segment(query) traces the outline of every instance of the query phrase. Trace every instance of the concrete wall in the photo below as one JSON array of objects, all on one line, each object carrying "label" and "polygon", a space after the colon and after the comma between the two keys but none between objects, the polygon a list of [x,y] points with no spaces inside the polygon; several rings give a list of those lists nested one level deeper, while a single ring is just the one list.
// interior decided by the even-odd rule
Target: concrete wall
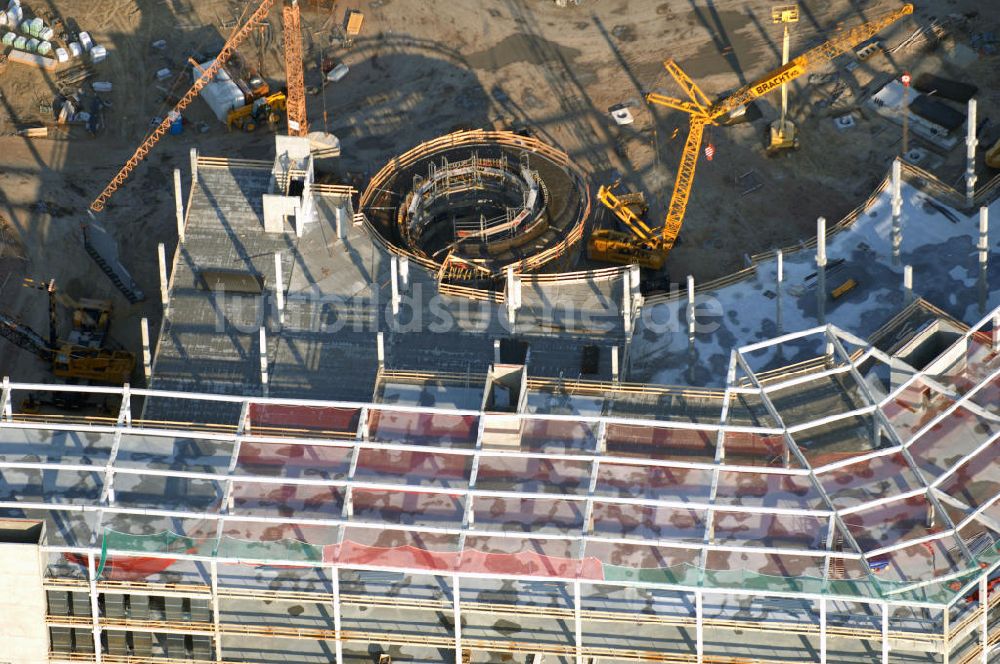
[{"label": "concrete wall", "polygon": [[11,542],[11,538],[3,538],[4,524],[0,522],[0,645],[0,664],[42,664],[48,661],[48,634],[45,624],[46,600],[42,585],[44,565],[37,539],[34,543]]}]

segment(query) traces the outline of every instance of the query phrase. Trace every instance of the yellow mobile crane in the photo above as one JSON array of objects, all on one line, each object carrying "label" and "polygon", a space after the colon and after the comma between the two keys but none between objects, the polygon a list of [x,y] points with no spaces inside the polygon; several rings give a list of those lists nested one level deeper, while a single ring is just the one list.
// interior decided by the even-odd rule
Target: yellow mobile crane
[{"label": "yellow mobile crane", "polygon": [[648,102],[689,113],[689,128],[666,217],[663,226],[655,229],[646,224],[630,205],[614,193],[615,185],[599,187],[598,198],[630,230],[630,234],[608,229],[599,229],[592,233],[588,242],[588,255],[591,259],[622,264],[635,264],[652,269],[660,269],[675,243],[682,225],[693,183],[705,126],[718,124],[723,119],[752,101],[777,89],[874,36],[903,17],[913,13],[913,5],[908,3],[896,10],[884,13],[869,22],[839,32],[830,40],[803,53],[786,64],[738,90],[731,95],[713,104],[689,76],[671,59],[664,63],[666,70],[685,93],[687,100],[652,93],[645,95]]}]

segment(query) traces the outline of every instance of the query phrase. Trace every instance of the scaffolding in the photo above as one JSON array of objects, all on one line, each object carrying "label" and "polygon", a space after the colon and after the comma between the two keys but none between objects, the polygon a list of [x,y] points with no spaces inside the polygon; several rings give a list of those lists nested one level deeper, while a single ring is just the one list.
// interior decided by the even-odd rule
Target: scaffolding
[{"label": "scaffolding", "polygon": [[[663,417],[659,408],[622,415],[593,401],[596,393],[619,405],[649,392],[583,382],[525,382],[528,393],[512,413],[479,408],[276,399],[80,386],[3,383],[0,432],[5,452],[0,468],[8,490],[0,507],[56,515],[61,539],[42,546],[50,557],[48,588],[87,593],[91,612],[49,613],[50,627],[84,632],[77,643],[98,643],[119,632],[205,636],[222,662],[235,636],[330,641],[340,663],[347,643],[371,642],[455,649],[457,662],[467,650],[550,653],[575,658],[709,662],[719,659],[706,642],[706,630],[745,630],[814,636],[823,662],[832,638],[876,642],[886,663],[891,650],[937,651],[958,662],[975,661],[1000,637],[983,605],[1000,567],[1000,483],[993,481],[1000,431],[1000,332],[993,326],[1000,308],[963,333],[920,369],[832,326],[821,326],[733,350],[726,390],[710,397],[718,410],[712,418]],[[358,575],[379,573],[435,579],[444,606],[421,599],[413,611],[435,607],[452,618],[445,634],[399,634],[347,627],[340,588]],[[240,623],[221,615],[218,605],[238,595],[311,602],[332,608],[332,627]],[[576,625],[570,642],[555,642],[527,631],[514,640],[496,641],[461,634],[462,616],[500,612],[527,621],[562,616]],[[19,412],[17,397],[41,389],[120,398],[118,417],[66,419]],[[131,618],[110,612],[108,597],[123,593],[208,598],[213,617]],[[642,625],[674,624],[694,631],[694,653],[607,642],[587,635],[620,622]],[[151,421],[132,415],[136,400],[238,405],[239,417],[226,424]],[[486,584],[550,584],[572,600],[554,608],[516,602],[505,609],[459,589]],[[689,608],[639,616],[595,601],[609,592],[647,593]],[[723,608],[734,597],[752,606],[781,601],[798,607],[803,619],[747,619]],[[774,369],[779,348],[816,349],[818,361],[784,377]],[[249,580],[270,570],[317,580],[264,594]],[[351,600],[376,608],[384,599],[364,592]],[[468,393],[471,378],[439,385]],[[85,437],[87,446],[40,444]],[[90,661],[119,661],[97,650]],[[843,607],[863,607],[852,619]]]}]

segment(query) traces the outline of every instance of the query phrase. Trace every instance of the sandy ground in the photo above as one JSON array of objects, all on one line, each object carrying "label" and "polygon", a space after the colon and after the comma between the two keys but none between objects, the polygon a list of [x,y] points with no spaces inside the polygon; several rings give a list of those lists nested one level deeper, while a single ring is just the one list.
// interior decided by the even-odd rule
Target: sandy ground
[{"label": "sandy ground", "polygon": [[[305,13],[306,85],[319,85],[318,63],[325,55],[349,64],[349,76],[308,98],[311,123],[341,137],[344,156],[327,167],[360,187],[388,160],[419,142],[459,128],[490,127],[498,120],[527,126],[574,157],[597,185],[621,177],[628,188],[645,191],[651,203],[650,223],[663,218],[686,130],[687,117],[666,109],[649,110],[641,100],[645,90],[677,94],[661,65],[673,56],[711,97],[719,96],[779,64],[780,32],[770,21],[770,3],[759,0],[582,0],[581,6],[562,9],[547,0],[363,0],[349,5],[366,13],[363,35],[348,49],[334,35],[349,3],[338,1],[333,15]],[[226,132],[200,100],[189,107],[185,134],[165,137],[102,213],[102,222],[119,237],[126,265],[149,296],[145,303],[129,306],[85,254],[78,236],[87,206],[147,133],[151,119],[168,111],[165,91],[187,89],[188,75],[158,83],[154,73],[164,67],[181,73],[191,52],[212,53],[247,3],[236,0],[38,0],[25,3],[31,13],[43,8],[88,31],[110,50],[95,79],[113,82],[103,130],[94,138],[77,126],[61,137],[41,141],[14,135],[17,129],[51,119],[39,106],[54,101],[53,74],[11,64],[0,77],[0,214],[6,221],[0,264],[0,299],[3,309],[44,330],[45,304],[41,293],[19,287],[23,276],[55,280],[74,297],[112,297],[117,310],[112,336],[130,348],[138,346],[138,318],[148,315],[153,330],[158,329],[156,242],[175,245],[171,172],[177,166],[187,173],[188,151],[196,145],[206,155],[269,157],[272,138],[265,130],[252,135]],[[708,130],[707,138],[717,149],[713,162],[701,161],[681,240],[667,261],[674,281],[691,274],[702,281],[742,268],[745,255],[794,242],[813,233],[817,215],[837,219],[860,202],[883,175],[901,145],[897,126],[854,106],[867,89],[901,70],[935,70],[980,85],[980,118],[996,105],[996,56],[981,57],[963,71],[948,64],[945,48],[932,53],[915,48],[866,62],[845,79],[848,91],[833,109],[825,104],[831,85],[802,79],[791,91],[791,112],[802,133],[802,150],[773,159],[763,156],[762,141],[767,121],[775,116],[776,95],[761,106],[762,121]],[[792,39],[792,54],[814,44],[841,24],[859,22],[881,9],[899,6],[895,0],[813,0],[805,2]],[[997,30],[1000,11],[969,0],[918,0],[916,14],[884,33],[888,44],[945,13],[979,10],[975,31]],[[0,371],[20,379],[48,378],[43,362],[1,342]],[[275,88],[283,84],[279,10],[269,16],[274,36],[264,53],[263,70]],[[936,171],[948,182],[962,174],[963,147],[935,156]],[[637,121],[629,127],[616,127],[607,108],[628,103]],[[831,116],[854,110],[859,125],[848,134],[835,131]],[[249,41],[241,50],[247,61],[257,63],[258,51]],[[150,46],[160,38],[169,42],[163,51]],[[600,210],[594,223],[611,222]]]}]

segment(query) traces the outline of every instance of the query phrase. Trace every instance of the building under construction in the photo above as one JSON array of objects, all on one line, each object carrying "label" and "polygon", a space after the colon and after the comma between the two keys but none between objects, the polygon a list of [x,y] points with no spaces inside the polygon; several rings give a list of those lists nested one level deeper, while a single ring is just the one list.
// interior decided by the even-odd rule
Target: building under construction
[{"label": "building under construction", "polygon": [[[503,132],[468,132],[440,139],[419,161],[393,160],[382,183],[357,199],[351,187],[317,184],[307,139],[278,137],[274,161],[233,160],[193,154],[177,198],[178,245],[171,257],[160,245],[162,328],[148,331],[143,363],[149,388],[3,383],[0,429],[5,588],[18,617],[4,626],[4,650],[18,662],[358,662],[365,661],[988,662],[999,634],[992,586],[1000,571],[1000,277],[989,259],[988,208],[975,213],[927,174],[900,166],[854,215],[822,229],[815,242],[754,258],[749,269],[718,282],[653,294],[643,287],[637,267],[560,272],[561,256],[577,249],[589,196],[569,162],[556,149]],[[99,406],[110,415],[60,415],[36,403],[56,394]],[[467,212],[477,206],[497,213],[474,221]],[[927,200],[965,223],[928,212]],[[469,149],[443,162],[439,149]]]}]

